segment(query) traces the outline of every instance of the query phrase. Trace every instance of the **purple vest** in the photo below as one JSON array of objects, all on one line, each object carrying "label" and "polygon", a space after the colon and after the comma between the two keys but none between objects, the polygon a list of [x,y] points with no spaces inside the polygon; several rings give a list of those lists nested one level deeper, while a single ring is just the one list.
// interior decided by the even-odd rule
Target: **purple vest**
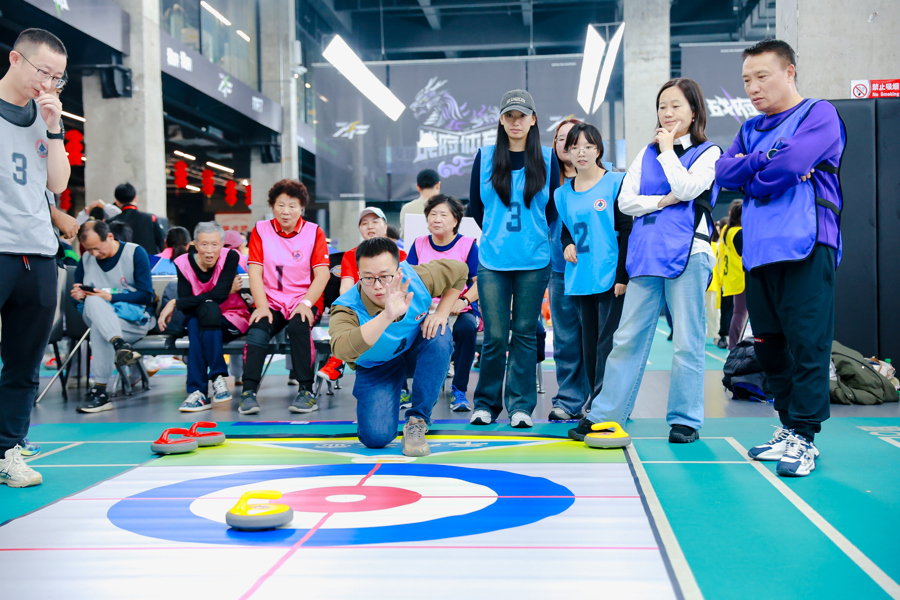
[{"label": "purple vest", "polygon": [[[720,186],[714,183],[709,203],[695,199],[678,203],[653,212],[636,219],[629,239],[626,266],[630,278],[642,276],[656,276],[670,279],[679,277],[687,266],[693,241],[698,223],[698,211],[706,212],[711,235],[712,220],[709,213],[715,204]],[[657,148],[655,143],[648,146],[643,156],[641,170],[640,195],[666,195],[672,190],[663,170],[657,159]],[[714,145],[710,140],[691,147],[678,159],[688,169],[701,154]],[[704,239],[709,240],[708,234]]]},{"label": "purple vest", "polygon": [[[815,177],[787,188],[783,192],[764,198],[745,197],[743,207],[743,265],[747,270],[773,263],[803,260],[810,255],[819,239],[820,212],[834,211],[838,225],[842,199],[839,182],[828,192],[825,185],[818,185]],[[818,100],[810,99],[788,116],[778,125],[770,129],[758,130],[757,126],[763,116],[746,121],[741,127],[740,136],[746,154],[762,151],[770,156],[778,151],[784,142],[791,138]],[[837,170],[823,162],[816,166],[817,174],[838,179]],[[841,261],[842,240],[838,229],[835,267]],[[846,141],[845,131],[841,126],[841,153]]]}]

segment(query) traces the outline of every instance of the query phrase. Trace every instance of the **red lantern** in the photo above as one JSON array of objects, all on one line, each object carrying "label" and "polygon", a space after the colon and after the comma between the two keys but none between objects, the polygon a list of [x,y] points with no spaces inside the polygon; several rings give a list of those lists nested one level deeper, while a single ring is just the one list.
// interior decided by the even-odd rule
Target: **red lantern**
[{"label": "red lantern", "polygon": [[188,183],[187,164],[183,161],[177,161],[174,166],[175,167],[174,176],[174,183],[177,188],[182,189],[187,187]]},{"label": "red lantern", "polygon": [[212,196],[215,190],[215,187],[213,179],[213,173],[210,169],[205,169],[202,174],[202,191],[208,198]]},{"label": "red lantern", "polygon": [[251,185],[246,185],[245,188],[245,203],[248,207],[252,205],[251,189]]},{"label": "red lantern", "polygon": [[229,206],[233,206],[237,203],[237,198],[236,183],[232,180],[227,180],[225,187],[225,201]]},{"label": "red lantern", "polygon": [[71,166],[82,166],[84,154],[83,135],[80,131],[73,129],[65,132],[65,149],[68,154],[68,161]]},{"label": "red lantern", "polygon": [[68,212],[72,205],[71,202],[71,192],[68,188],[60,194],[59,203],[59,209],[64,212]]}]

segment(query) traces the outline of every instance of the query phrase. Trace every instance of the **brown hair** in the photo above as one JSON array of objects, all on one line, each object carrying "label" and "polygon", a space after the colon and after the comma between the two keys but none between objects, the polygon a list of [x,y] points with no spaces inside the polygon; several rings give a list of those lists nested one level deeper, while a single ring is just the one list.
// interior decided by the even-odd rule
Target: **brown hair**
[{"label": "brown hair", "polygon": [[[657,95],[656,102],[658,108],[661,94],[666,90],[673,87],[677,87],[681,90],[689,104],[690,108],[694,114],[694,119],[691,123],[688,131],[691,137],[691,141],[692,145],[697,145],[708,140],[705,134],[705,128],[707,120],[707,116],[705,100],[701,89],[698,83],[692,79],[684,78],[674,78],[665,83],[660,89]],[[657,123],[657,127],[662,127],[658,118]]]},{"label": "brown hair", "polygon": [[570,118],[560,122],[557,126],[554,132],[554,140],[553,144],[554,150],[554,155],[558,163],[560,174],[560,185],[565,184],[565,168],[566,166],[559,156],[556,156],[555,150],[557,137],[560,129],[565,125],[570,124],[577,125],[583,122],[580,119]]},{"label": "brown hair", "polygon": [[270,207],[274,206],[276,200],[280,195],[284,194],[299,201],[302,208],[305,208],[309,202],[309,195],[306,186],[302,183],[296,180],[286,179],[282,179],[274,184],[268,193],[268,203]]}]

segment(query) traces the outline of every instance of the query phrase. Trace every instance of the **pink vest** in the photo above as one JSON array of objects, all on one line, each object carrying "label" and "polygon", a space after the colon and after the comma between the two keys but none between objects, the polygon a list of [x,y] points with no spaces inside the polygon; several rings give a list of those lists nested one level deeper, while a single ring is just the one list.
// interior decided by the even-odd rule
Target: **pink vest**
[{"label": "pink vest", "polygon": [[258,221],[255,228],[263,244],[263,281],[270,309],[280,311],[287,319],[305,296],[312,280],[311,260],[314,250],[318,225],[305,221],[296,237],[286,238],[278,235],[272,221]]},{"label": "pink vest", "polygon": [[[228,248],[223,248],[214,268],[213,274],[209,281],[204,283],[200,281],[189,262],[189,254],[185,253],[177,258],[174,263],[185,278],[190,282],[194,295],[210,292],[216,285],[224,267],[229,250]],[[232,293],[220,306],[222,314],[230,323],[243,333],[248,330],[250,314],[246,304],[237,293]]]},{"label": "pink vest", "polygon": [[[414,243],[419,265],[424,264],[437,259],[449,259],[458,261],[466,264],[470,252],[475,240],[474,238],[463,236],[447,251],[438,251],[432,246],[430,236],[423,236],[416,239]],[[468,306],[460,312],[467,312],[473,309]],[[440,297],[433,299],[435,304],[439,302]],[[468,289],[467,285],[463,290],[461,297]]]}]

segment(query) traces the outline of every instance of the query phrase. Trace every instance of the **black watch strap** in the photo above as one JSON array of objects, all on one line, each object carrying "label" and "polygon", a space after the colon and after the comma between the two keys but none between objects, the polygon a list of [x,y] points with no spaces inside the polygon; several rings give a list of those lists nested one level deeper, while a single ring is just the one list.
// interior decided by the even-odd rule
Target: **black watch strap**
[{"label": "black watch strap", "polygon": [[46,133],[46,134],[49,139],[61,140],[65,140],[65,135],[62,131],[59,133],[54,134],[48,131]]}]

